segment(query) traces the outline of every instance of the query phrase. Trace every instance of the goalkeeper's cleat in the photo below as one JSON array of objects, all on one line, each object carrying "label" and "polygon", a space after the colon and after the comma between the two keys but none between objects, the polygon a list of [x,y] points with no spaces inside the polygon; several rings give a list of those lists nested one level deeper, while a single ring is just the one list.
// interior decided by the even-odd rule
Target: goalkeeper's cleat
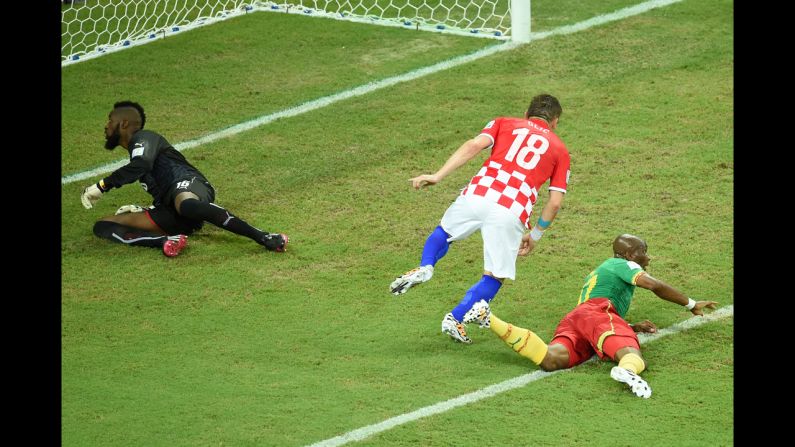
[{"label": "goalkeeper's cleat", "polygon": [[463,319],[463,323],[478,323],[481,328],[490,328],[490,315],[491,313],[489,305],[485,300],[480,300],[474,304],[470,310],[466,312]]},{"label": "goalkeeper's cleat", "polygon": [[277,233],[265,233],[263,237],[260,242],[264,246],[270,251],[281,252],[285,252],[287,245],[289,241],[289,237],[285,234]]},{"label": "goalkeeper's cleat", "polygon": [[390,292],[395,295],[400,295],[405,293],[412,287],[427,281],[431,279],[434,269],[433,265],[426,265],[411,270],[395,279],[390,285]]},{"label": "goalkeeper's cleat", "polygon": [[187,235],[176,235],[174,236],[169,236],[163,245],[163,253],[168,257],[176,257],[187,244]]},{"label": "goalkeeper's cleat", "polygon": [[452,313],[448,313],[443,320],[441,326],[442,332],[448,335],[457,341],[467,344],[471,344],[472,340],[467,336],[465,326],[454,317]]},{"label": "goalkeeper's cleat", "polygon": [[649,398],[652,392],[652,391],[647,382],[636,374],[622,367],[616,366],[611,369],[610,376],[615,380],[627,384],[636,396],[644,398]]}]

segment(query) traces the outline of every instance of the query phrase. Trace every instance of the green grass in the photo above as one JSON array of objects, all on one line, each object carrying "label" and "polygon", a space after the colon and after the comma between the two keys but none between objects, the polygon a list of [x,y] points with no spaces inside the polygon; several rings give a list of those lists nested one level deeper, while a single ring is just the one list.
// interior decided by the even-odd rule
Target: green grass
[{"label": "green grass", "polygon": [[[173,143],[187,140],[261,116],[355,87],[371,81],[402,73],[494,44],[489,41],[331,20],[309,19],[283,14],[256,13],[194,30],[188,33],[63,68],[62,112],[64,129],[62,167],[66,174],[118,159],[121,155],[84,151],[102,137],[102,129],[113,102],[130,97],[146,105],[148,126],[163,133]],[[136,70],[128,68],[131,61],[135,62]],[[186,44],[192,49],[186,54]]]},{"label": "green grass", "polygon": [[[560,318],[575,304],[583,276],[608,255],[611,241],[619,232],[637,233],[649,242],[650,273],[696,298],[733,304],[733,5],[725,0],[687,1],[571,35],[559,36],[262,127],[184,152],[218,188],[218,203],[262,229],[288,232],[292,242],[286,255],[264,252],[250,241],[208,225],[194,236],[181,256],[169,260],[154,250],[123,247],[93,237],[92,222],[127,203],[149,204],[150,197],[134,184],[108,193],[91,211],[82,209],[78,194],[90,180],[62,186],[62,445],[273,445],[307,445],[538,369],[487,332],[473,331],[473,346],[455,344],[439,332],[440,321],[483,271],[480,237],[456,243],[438,266],[433,280],[397,299],[387,292],[390,280],[417,263],[423,242],[485,154],[428,191],[411,191],[406,179],[438,168],[455,149],[496,115],[521,115],[532,95],[546,91],[559,97],[565,109],[558,133],[572,152],[572,181],[562,211],[532,255],[519,261],[516,280],[504,286],[493,303],[495,313],[548,339]],[[277,14],[252,14],[62,69],[62,171],[66,175],[119,159],[124,152],[102,150],[102,129],[113,102],[127,98],[143,103],[150,127],[177,143],[317,98],[493,45],[491,41]],[[366,445],[478,445],[574,445],[631,445],[638,439],[662,445],[733,445],[733,324],[730,318],[644,345],[652,399],[639,400],[609,378],[610,362],[591,363],[471,405],[395,428],[364,441]],[[650,319],[663,328],[688,318],[689,313],[638,289],[628,320]],[[534,19],[561,26],[633,3],[614,2],[602,12],[578,3],[533,3]],[[685,424],[698,419],[696,432]]]}]

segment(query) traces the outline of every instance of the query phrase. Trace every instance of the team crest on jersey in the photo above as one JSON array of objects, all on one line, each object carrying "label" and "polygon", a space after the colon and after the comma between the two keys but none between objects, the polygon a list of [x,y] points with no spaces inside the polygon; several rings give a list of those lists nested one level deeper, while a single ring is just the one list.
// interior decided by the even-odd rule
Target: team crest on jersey
[{"label": "team crest on jersey", "polygon": [[640,265],[633,261],[627,261],[628,266],[631,270],[643,268]]},{"label": "team crest on jersey", "polygon": [[488,122],[484,128],[485,129],[489,129],[494,125],[495,121],[496,120],[490,120],[492,121]]},{"label": "team crest on jersey", "polygon": [[143,143],[138,142],[140,143],[135,143],[135,146],[131,152],[131,158],[142,156],[144,152],[144,147]]},{"label": "team crest on jersey", "polygon": [[143,190],[148,192],[148,185],[146,183],[142,182],[140,183]]}]

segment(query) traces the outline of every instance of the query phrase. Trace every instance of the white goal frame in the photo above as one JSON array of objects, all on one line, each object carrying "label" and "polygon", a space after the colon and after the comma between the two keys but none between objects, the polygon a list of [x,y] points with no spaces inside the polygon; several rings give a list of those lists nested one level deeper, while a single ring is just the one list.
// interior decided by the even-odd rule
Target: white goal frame
[{"label": "white goal frame", "polygon": [[[249,13],[262,11],[297,14],[428,31],[519,42],[530,42],[530,0],[291,0],[271,1],[249,0],[63,0],[62,13],[62,67],[163,38],[192,29]],[[477,10],[474,18],[471,12]]]}]

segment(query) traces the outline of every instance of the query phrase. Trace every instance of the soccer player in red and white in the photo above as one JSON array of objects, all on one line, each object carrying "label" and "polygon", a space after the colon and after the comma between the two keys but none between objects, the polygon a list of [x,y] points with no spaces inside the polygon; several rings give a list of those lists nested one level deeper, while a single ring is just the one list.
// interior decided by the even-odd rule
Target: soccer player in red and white
[{"label": "soccer player in red and white", "polygon": [[[468,162],[484,149],[491,147],[491,154],[461,194],[447,210],[441,220],[424,245],[420,266],[405,273],[390,284],[392,294],[401,295],[413,286],[427,281],[432,277],[435,264],[448,252],[450,242],[465,239],[479,229],[483,239],[484,261],[484,273],[481,279],[468,290],[460,302],[442,321],[442,332],[461,342],[471,343],[462,322],[465,313],[479,300],[492,301],[506,277],[514,280],[517,255],[527,256],[558,213],[567,189],[570,172],[570,158],[567,148],[554,132],[563,110],[557,98],[548,94],[542,94],[533,98],[523,118],[499,117],[489,122],[478,136],[465,142],[436,173],[423,175],[410,179],[415,189],[436,184],[455,170]],[[531,226],[530,219],[541,186],[548,181],[549,197],[535,226]]]}]

